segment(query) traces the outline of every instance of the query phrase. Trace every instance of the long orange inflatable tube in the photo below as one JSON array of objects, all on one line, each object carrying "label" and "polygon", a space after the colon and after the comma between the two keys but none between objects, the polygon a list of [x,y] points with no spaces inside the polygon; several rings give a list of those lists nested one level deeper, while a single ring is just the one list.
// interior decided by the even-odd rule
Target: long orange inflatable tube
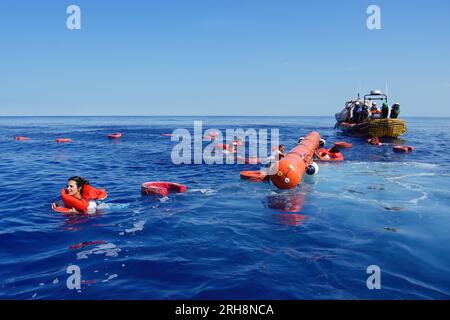
[{"label": "long orange inflatable tube", "polygon": [[271,176],[271,181],[278,189],[293,189],[300,183],[305,173],[306,169],[313,161],[313,157],[316,150],[318,149],[320,140],[320,133],[312,131],[301,142],[301,143],[294,148],[283,158],[278,163],[278,172]]}]

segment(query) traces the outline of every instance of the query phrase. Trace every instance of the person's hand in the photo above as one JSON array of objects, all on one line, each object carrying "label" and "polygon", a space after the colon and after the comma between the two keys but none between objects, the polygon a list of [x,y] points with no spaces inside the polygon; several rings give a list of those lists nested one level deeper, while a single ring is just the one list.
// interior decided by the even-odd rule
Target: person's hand
[{"label": "person's hand", "polygon": [[55,202],[51,204],[52,209],[56,209],[54,208],[58,207],[58,204],[59,203]]}]

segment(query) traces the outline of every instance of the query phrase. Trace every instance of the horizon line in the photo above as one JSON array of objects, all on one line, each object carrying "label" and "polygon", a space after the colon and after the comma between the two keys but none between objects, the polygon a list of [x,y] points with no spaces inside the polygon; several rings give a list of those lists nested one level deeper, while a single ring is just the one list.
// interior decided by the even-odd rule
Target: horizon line
[{"label": "horizon line", "polygon": [[[331,115],[172,115],[167,115],[0,115],[0,117],[53,117],[270,117],[274,118],[293,117],[330,117],[335,118]],[[450,115],[446,116],[432,115],[412,115],[410,116],[405,116],[405,118],[450,118]]]}]

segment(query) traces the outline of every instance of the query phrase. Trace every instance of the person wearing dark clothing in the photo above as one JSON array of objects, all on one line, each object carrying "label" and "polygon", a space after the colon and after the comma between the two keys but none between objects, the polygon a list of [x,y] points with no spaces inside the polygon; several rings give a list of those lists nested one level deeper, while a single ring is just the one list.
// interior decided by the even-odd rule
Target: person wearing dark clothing
[{"label": "person wearing dark clothing", "polygon": [[366,105],[362,106],[361,117],[360,122],[367,121],[367,120],[369,116],[369,112],[368,107],[369,106]]},{"label": "person wearing dark clothing", "polygon": [[392,105],[391,110],[391,114],[390,118],[395,119],[397,119],[400,112],[400,105],[398,103],[394,103],[396,104]]},{"label": "person wearing dark clothing", "polygon": [[386,119],[384,118],[388,118],[389,112],[389,108],[387,103],[383,103],[381,110],[381,118]]},{"label": "person wearing dark clothing", "polygon": [[356,102],[355,106],[353,110],[353,122],[355,123],[359,123],[361,120],[361,116],[362,108],[359,102]]},{"label": "person wearing dark clothing", "polygon": [[333,146],[330,150],[329,148],[329,153],[339,153],[340,151],[338,147],[337,146]]}]

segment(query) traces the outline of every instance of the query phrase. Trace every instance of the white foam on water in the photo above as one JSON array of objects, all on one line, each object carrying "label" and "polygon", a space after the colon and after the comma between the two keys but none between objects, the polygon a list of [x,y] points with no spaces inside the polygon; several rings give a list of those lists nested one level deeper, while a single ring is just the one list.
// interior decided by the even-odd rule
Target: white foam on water
[{"label": "white foam on water", "polygon": [[144,224],[145,226],[146,221],[142,220],[142,221],[137,222],[133,224],[133,228],[127,229],[124,231],[127,233],[131,233],[139,231],[142,231],[144,228]]},{"label": "white foam on water", "polygon": [[160,202],[165,202],[169,200],[169,197],[165,196],[159,199]]},{"label": "white foam on water", "polygon": [[59,279],[57,278],[55,278],[52,283],[54,284],[58,284],[59,283]]},{"label": "white foam on water", "polygon": [[440,167],[440,165],[432,163],[413,162],[412,162],[404,162],[403,165],[407,166],[411,166],[419,168],[428,169],[436,169]]},{"label": "white foam on water", "polygon": [[102,281],[104,283],[109,281],[119,276],[116,274],[111,274],[113,275],[109,275],[108,278]]},{"label": "white foam on water", "polygon": [[126,203],[118,204],[120,203],[100,203],[97,207],[97,209],[106,210],[119,210],[126,209],[130,207],[130,204]]},{"label": "white foam on water", "polygon": [[428,192],[424,191],[422,187],[420,185],[412,183],[409,183],[401,181],[402,179],[411,177],[424,176],[428,176],[433,175],[435,174],[422,173],[418,173],[420,174],[415,174],[407,175],[400,177],[396,177],[388,178],[386,179],[410,191],[416,192],[421,194],[418,198],[414,198],[407,201],[409,203],[411,203],[417,205],[419,201],[422,201],[428,198]]},{"label": "white foam on water", "polygon": [[391,177],[385,178],[390,181],[395,182],[394,180],[399,180],[412,177],[416,177],[431,176],[436,176],[436,174],[434,173],[418,173],[414,174],[410,174],[401,176]]},{"label": "white foam on water", "polygon": [[192,189],[187,192],[199,192],[207,196],[213,195],[217,193],[217,191],[213,189]]},{"label": "white foam on water", "polygon": [[112,257],[116,257],[121,250],[121,249],[112,243],[105,243],[107,244],[102,244],[95,247],[93,249],[87,250],[77,253],[77,258],[78,260],[83,259],[88,259],[88,256],[92,254],[97,255],[99,255],[104,254],[105,256]]},{"label": "white foam on water", "polygon": [[35,298],[37,295],[37,293],[34,293],[32,296],[32,298]]},{"label": "white foam on water", "polygon": [[[355,202],[361,205],[361,207],[366,207],[370,205],[377,207],[391,208],[395,207],[399,205],[398,203],[395,204],[387,202],[384,200],[379,200],[375,199],[365,198],[360,194],[353,194],[347,191],[340,194],[334,193],[316,192],[320,197],[325,199],[348,200],[355,203]],[[396,202],[405,202],[400,200]]]}]

